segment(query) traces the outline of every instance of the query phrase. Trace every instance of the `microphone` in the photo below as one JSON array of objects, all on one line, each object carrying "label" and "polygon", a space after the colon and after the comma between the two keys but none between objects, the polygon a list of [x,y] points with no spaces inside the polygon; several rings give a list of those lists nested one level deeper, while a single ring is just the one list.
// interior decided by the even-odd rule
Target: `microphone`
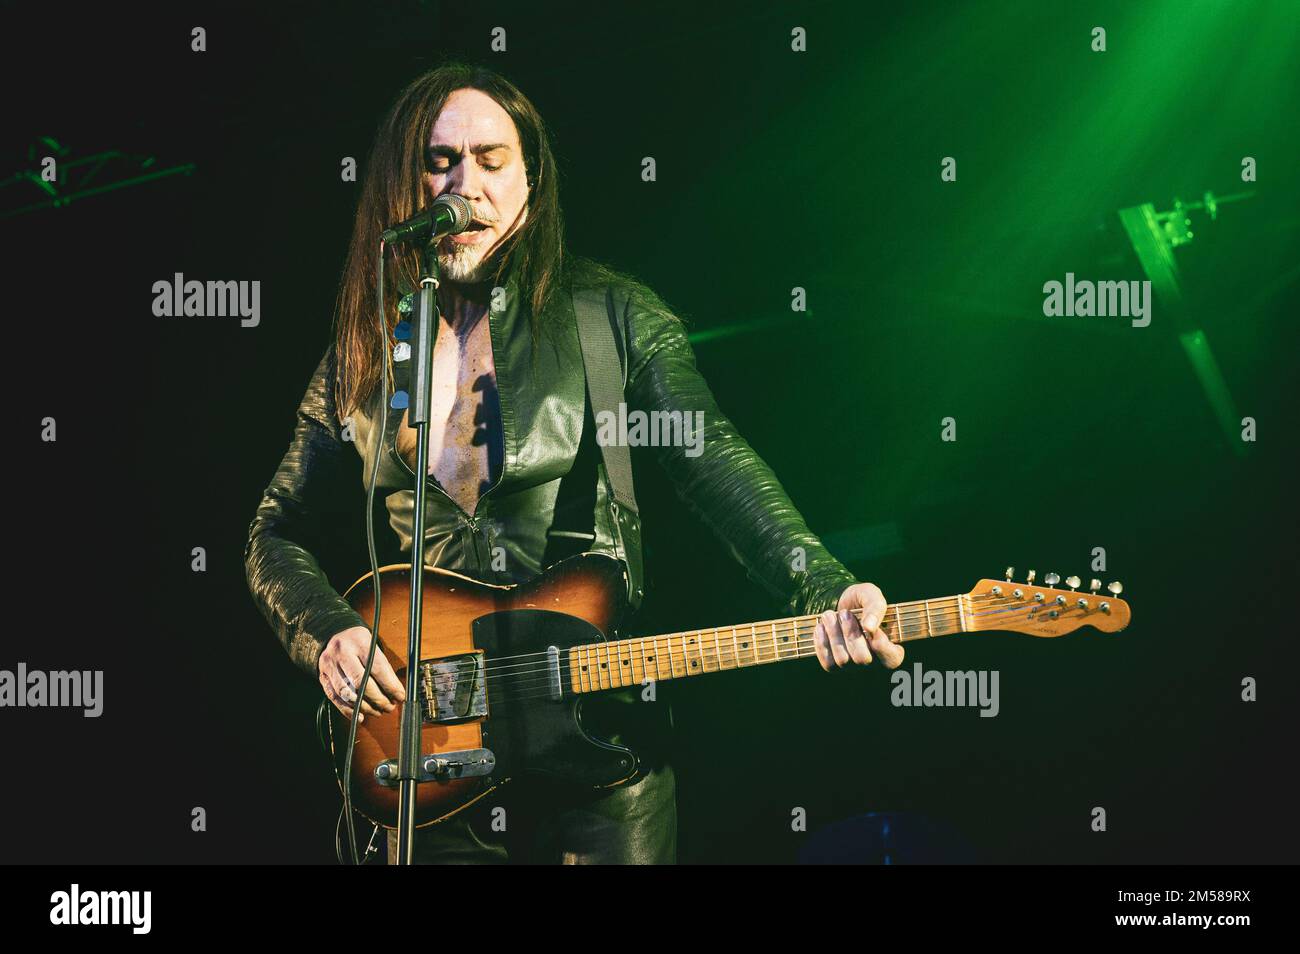
[{"label": "microphone", "polygon": [[410,241],[428,243],[447,235],[463,232],[470,226],[473,216],[472,208],[469,202],[461,196],[449,193],[438,197],[430,206],[418,214],[381,232],[381,239],[387,246]]}]

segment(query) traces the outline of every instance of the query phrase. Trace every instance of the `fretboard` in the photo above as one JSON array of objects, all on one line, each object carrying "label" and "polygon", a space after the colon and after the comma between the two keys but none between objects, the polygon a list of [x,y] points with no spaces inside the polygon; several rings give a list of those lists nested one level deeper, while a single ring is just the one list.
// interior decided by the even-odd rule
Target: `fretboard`
[{"label": "fretboard", "polygon": [[[587,644],[568,650],[570,689],[577,694],[646,684],[650,682],[788,661],[815,656],[814,631],[821,614],[803,616],[716,628]],[[910,640],[970,631],[971,610],[965,595],[890,605],[882,621],[891,641],[898,643]],[[861,617],[861,610],[854,610],[855,616]]]}]

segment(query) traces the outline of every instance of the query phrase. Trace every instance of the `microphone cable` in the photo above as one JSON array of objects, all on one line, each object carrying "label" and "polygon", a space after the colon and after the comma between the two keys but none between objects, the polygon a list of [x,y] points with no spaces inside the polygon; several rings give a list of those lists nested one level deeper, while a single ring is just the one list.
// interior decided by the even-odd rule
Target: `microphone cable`
[{"label": "microphone cable", "polygon": [[[378,408],[378,424],[376,438],[372,446],[372,466],[366,500],[367,511],[366,520],[367,542],[374,602],[369,652],[354,704],[349,728],[344,765],[342,789],[343,795],[343,813],[346,819],[350,854],[354,867],[361,864],[357,850],[355,823],[352,807],[351,783],[353,759],[361,707],[370,676],[379,640],[378,636],[381,614],[381,590],[378,577],[378,565],[374,529],[374,501],[380,457],[385,445],[389,398],[389,363],[388,332],[384,303],[384,266],[385,244],[382,239],[379,244],[377,292],[380,355],[381,359],[381,398]],[[413,553],[416,542],[412,541]]]}]

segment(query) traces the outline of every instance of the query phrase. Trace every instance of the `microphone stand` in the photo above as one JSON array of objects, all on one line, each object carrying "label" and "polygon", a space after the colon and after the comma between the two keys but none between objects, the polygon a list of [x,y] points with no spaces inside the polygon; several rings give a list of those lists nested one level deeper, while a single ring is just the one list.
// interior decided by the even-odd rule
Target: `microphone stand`
[{"label": "microphone stand", "polygon": [[420,745],[422,721],[418,676],[421,644],[423,557],[426,493],[428,478],[428,431],[432,389],[432,365],[434,345],[440,318],[437,297],[440,279],[436,239],[423,250],[417,317],[412,336],[411,379],[408,424],[416,429],[417,455],[414,499],[406,687],[406,700],[402,711],[397,775],[399,791],[397,865],[413,865],[417,784],[422,770]]}]

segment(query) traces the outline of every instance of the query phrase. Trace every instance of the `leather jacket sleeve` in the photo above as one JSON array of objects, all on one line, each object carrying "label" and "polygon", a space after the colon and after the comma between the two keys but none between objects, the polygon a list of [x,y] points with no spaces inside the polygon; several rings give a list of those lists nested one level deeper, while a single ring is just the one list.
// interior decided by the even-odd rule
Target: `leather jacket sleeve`
[{"label": "leather jacket sleeve", "polygon": [[297,421],[290,446],[265,492],[250,528],[245,554],[246,578],[255,603],[273,628],[292,660],[316,678],[319,653],[334,634],[353,626],[370,626],[334,590],[312,552],[324,529],[318,516],[330,504],[329,495],[337,493],[346,460],[357,453],[342,438],[334,398],[335,368],[334,349],[330,348],[316,370],[297,411]]},{"label": "leather jacket sleeve", "polygon": [[833,557],[810,530],[768,465],[761,459],[719,409],[709,388],[699,371],[682,322],[635,293],[626,300],[625,315],[629,409],[704,413],[704,441],[699,456],[689,456],[683,446],[657,447],[659,458],[681,497],[744,566],[752,578],[785,603],[792,615],[808,614],[835,607],[843,590],[857,580]]}]

